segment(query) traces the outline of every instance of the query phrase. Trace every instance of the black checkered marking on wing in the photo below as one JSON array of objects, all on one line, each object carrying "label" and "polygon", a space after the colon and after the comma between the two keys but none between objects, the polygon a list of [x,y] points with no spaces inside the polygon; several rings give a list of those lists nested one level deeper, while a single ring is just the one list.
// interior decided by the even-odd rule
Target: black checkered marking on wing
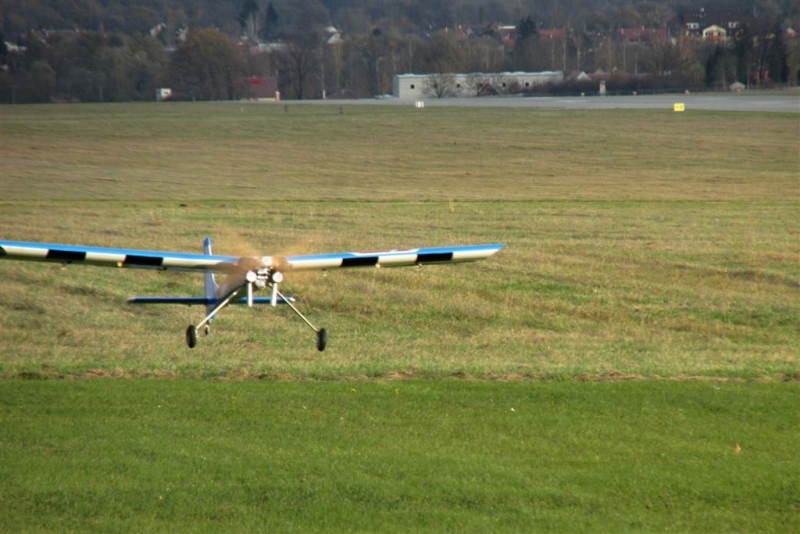
[{"label": "black checkered marking on wing", "polygon": [[417,259],[417,263],[421,264],[424,263],[436,263],[449,262],[453,260],[453,252],[445,252],[443,253],[430,253],[418,254]]},{"label": "black checkered marking on wing", "polygon": [[341,268],[354,267],[358,267],[373,266],[377,265],[379,260],[379,256],[360,256],[356,257],[343,258]]},{"label": "black checkered marking on wing", "polygon": [[86,251],[72,251],[56,249],[49,249],[46,256],[47,261],[48,260],[67,262],[78,262],[86,260]]},{"label": "black checkered marking on wing", "polygon": [[161,267],[165,258],[158,256],[152,256],[132,255],[128,254],[123,262],[125,266],[157,267]]}]

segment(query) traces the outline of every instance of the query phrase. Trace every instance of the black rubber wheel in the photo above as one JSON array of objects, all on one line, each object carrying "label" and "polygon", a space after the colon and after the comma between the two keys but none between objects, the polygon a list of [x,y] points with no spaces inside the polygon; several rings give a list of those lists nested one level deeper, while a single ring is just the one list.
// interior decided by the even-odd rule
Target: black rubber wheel
[{"label": "black rubber wheel", "polygon": [[322,328],[317,333],[317,347],[320,352],[325,350],[327,343],[327,333],[326,329]]},{"label": "black rubber wheel", "polygon": [[197,341],[197,328],[193,325],[189,325],[186,331],[186,342],[189,348],[195,348]]}]

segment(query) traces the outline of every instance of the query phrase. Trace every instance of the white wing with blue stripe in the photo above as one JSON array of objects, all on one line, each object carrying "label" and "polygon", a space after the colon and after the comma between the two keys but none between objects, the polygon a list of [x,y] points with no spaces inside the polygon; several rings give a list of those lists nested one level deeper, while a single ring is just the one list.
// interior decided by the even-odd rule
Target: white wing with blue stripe
[{"label": "white wing with blue stripe", "polygon": [[240,258],[232,256],[213,256],[201,254],[183,253],[70,245],[8,241],[0,241],[0,259],[9,259],[30,261],[51,262],[66,264],[83,264],[124,268],[136,268],[204,272],[213,272],[228,273],[238,270]]},{"label": "white wing with blue stripe", "polygon": [[482,245],[443,247],[361,253],[341,253],[299,256],[289,256],[282,258],[286,263],[285,268],[279,265],[279,269],[286,271],[301,270],[323,270],[339,268],[362,267],[392,267],[409,266],[436,263],[454,263],[474,261],[487,258],[503,248],[502,244]]},{"label": "white wing with blue stripe", "polygon": [[134,268],[196,272],[236,273],[266,267],[285,272],[308,270],[323,270],[356,267],[394,267],[438,263],[454,263],[474,261],[487,258],[503,248],[501,244],[424,248],[375,252],[361,252],[287,256],[243,257],[100,247],[9,241],[0,241],[0,259],[6,259],[73,264],[82,264],[123,268]]}]

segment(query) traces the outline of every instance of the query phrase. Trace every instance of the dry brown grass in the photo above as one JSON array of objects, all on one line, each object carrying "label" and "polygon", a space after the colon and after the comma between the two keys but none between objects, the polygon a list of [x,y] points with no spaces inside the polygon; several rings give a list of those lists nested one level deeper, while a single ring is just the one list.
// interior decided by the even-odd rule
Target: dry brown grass
[{"label": "dry brown grass", "polygon": [[506,241],[508,248],[487,262],[453,267],[302,275],[285,286],[302,296],[304,310],[332,332],[329,351],[318,355],[309,334],[287,311],[227,309],[195,352],[184,349],[181,330],[201,312],[196,308],[132,308],[123,303],[130,294],[198,294],[199,276],[1,263],[0,324],[4,373],[49,367],[69,374],[101,369],[140,373],[229,374],[308,376],[470,375],[475,376],[631,375],[767,377],[798,372],[800,268],[797,116],[718,113],[677,115],[660,112],[564,112],[436,109],[422,114],[399,108],[348,108],[343,116],[324,107],[251,107],[177,104],[162,106],[87,106],[2,108],[0,236],[12,239],[186,251],[198,250],[204,235],[211,235],[218,254],[282,254]]},{"label": "dry brown grass", "polygon": [[798,123],[795,116],[734,113],[678,114],[640,111],[574,112],[523,110],[450,109],[350,108],[341,116],[334,108],[293,106],[288,114],[279,107],[250,105],[244,115],[239,105],[220,104],[199,106],[178,104],[158,106],[110,106],[78,111],[65,107],[2,108],[3,200],[168,199],[191,201],[210,199],[472,200],[611,199],[690,200],[785,199],[797,193],[797,175],[800,171],[797,151]]}]

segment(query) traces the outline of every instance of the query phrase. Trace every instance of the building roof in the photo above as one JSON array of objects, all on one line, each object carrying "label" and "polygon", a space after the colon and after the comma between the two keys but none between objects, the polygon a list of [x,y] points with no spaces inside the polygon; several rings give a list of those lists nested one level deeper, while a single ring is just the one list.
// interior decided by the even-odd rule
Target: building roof
[{"label": "building roof", "polygon": [[679,18],[682,25],[686,26],[690,24],[697,26],[696,30],[702,30],[709,26],[716,25],[728,29],[738,28],[750,21],[750,16],[745,12],[734,10],[709,10],[701,9],[693,11],[686,11],[681,14]]},{"label": "building roof", "polygon": [[277,80],[273,77],[265,77],[261,78],[253,77],[248,80],[249,84],[249,97],[254,99],[265,98],[275,98],[277,90]]},{"label": "building roof", "polygon": [[[488,77],[499,76],[507,77],[522,76],[545,76],[562,75],[562,71],[552,71],[526,72],[519,71],[515,72],[483,73],[479,72],[467,73],[447,73],[456,76],[484,76]],[[407,79],[426,79],[432,74],[418,74],[409,73],[405,74],[400,74],[394,75],[398,78]]]}]

